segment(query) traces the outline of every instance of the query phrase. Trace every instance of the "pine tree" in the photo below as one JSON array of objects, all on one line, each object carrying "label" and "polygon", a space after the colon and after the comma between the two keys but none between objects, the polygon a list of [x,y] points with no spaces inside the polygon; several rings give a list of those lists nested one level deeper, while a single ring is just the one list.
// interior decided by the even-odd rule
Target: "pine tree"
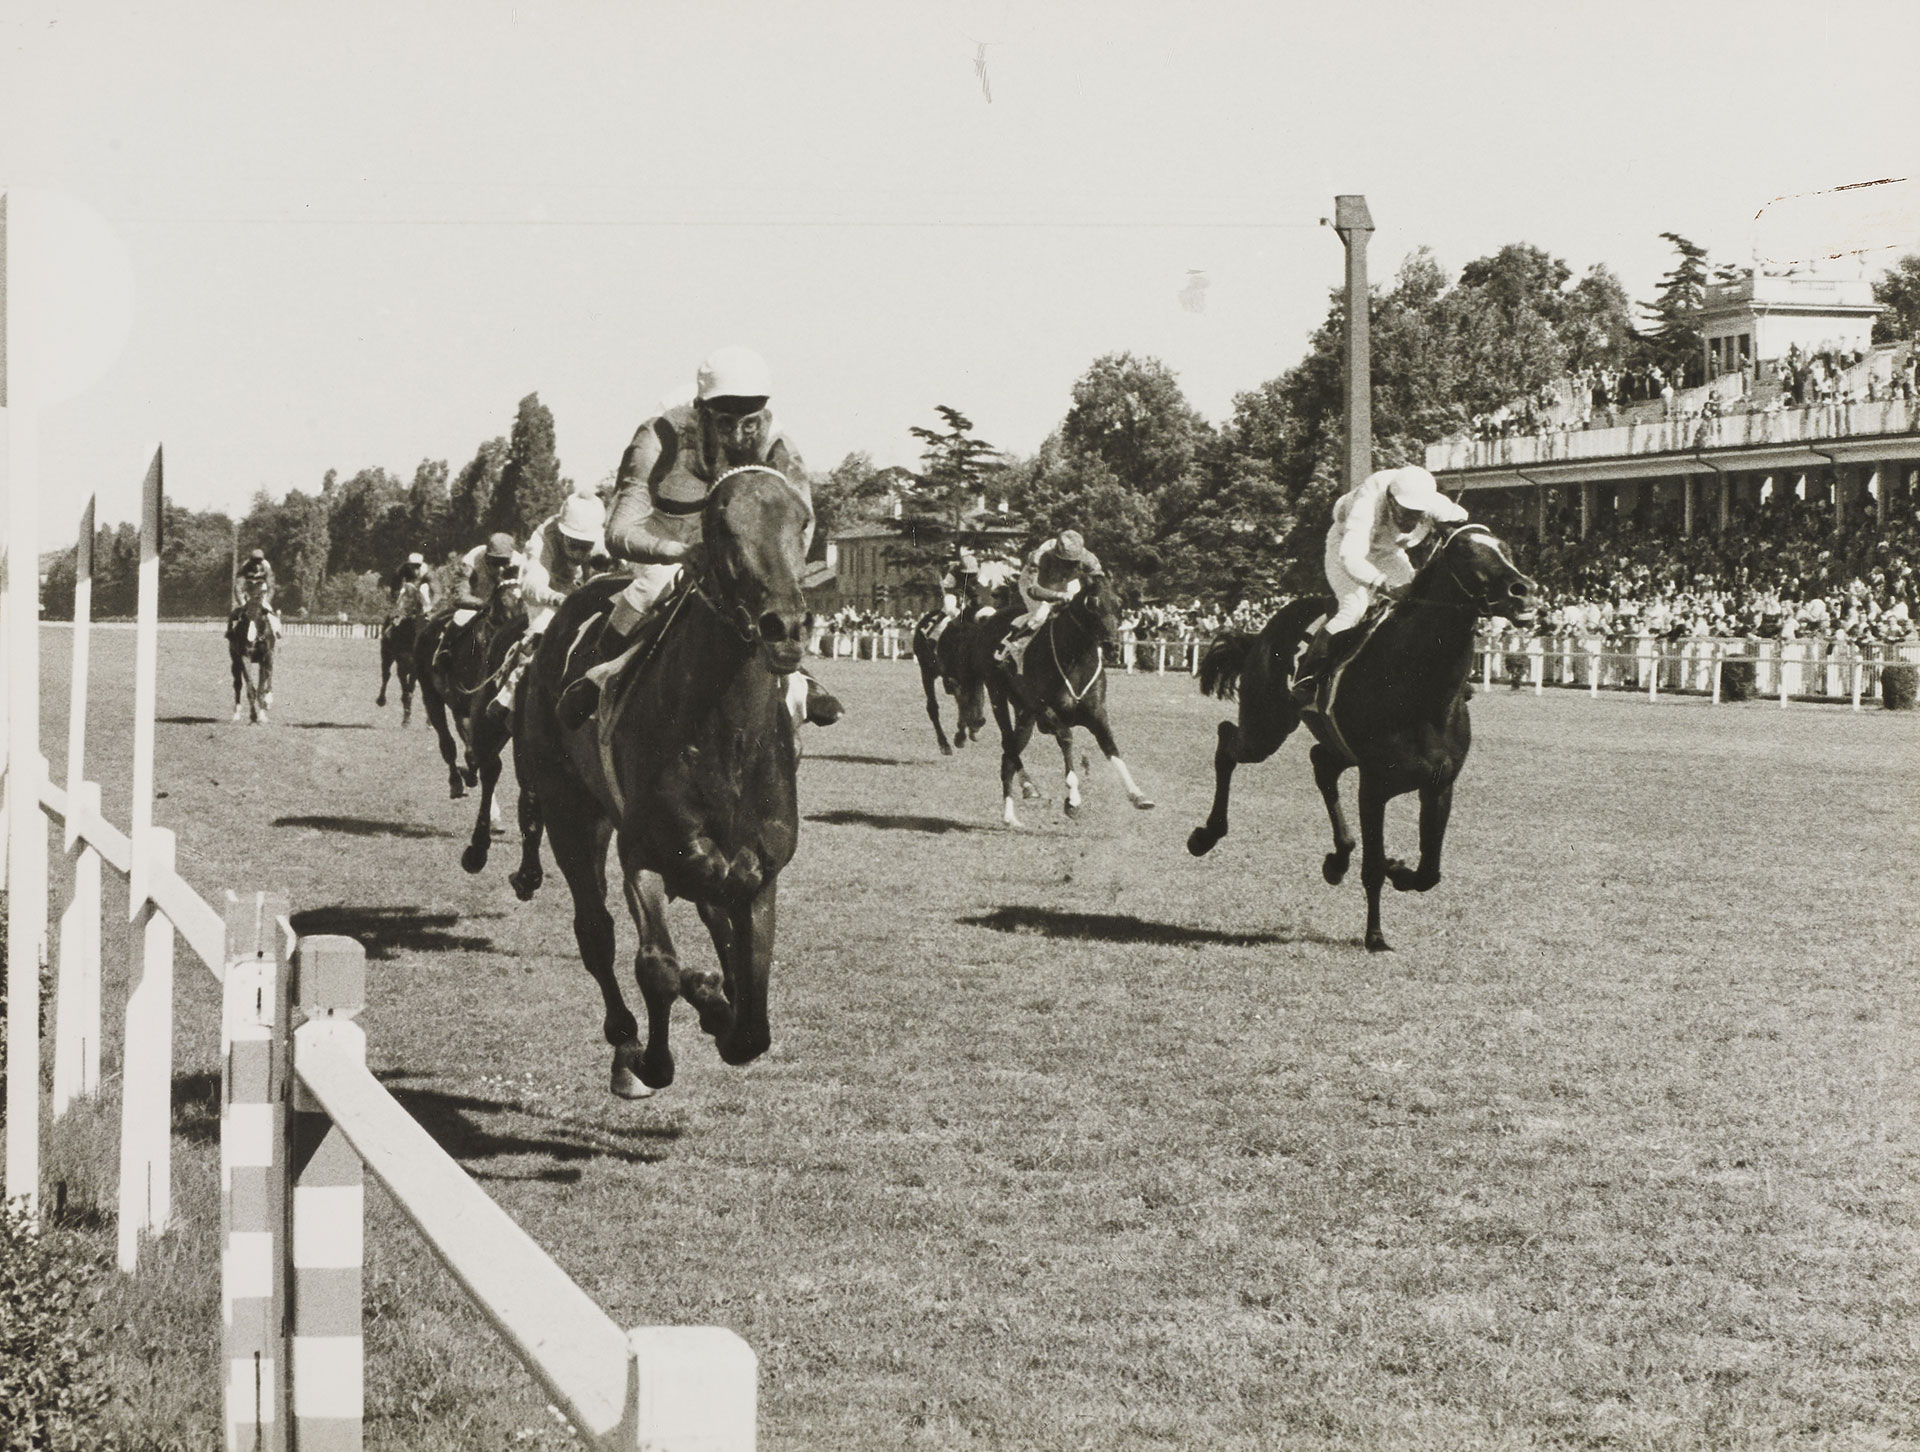
[{"label": "pine tree", "polygon": [[504,531],[518,540],[525,540],[539,524],[559,508],[564,495],[555,446],[555,431],[552,415],[533,393],[520,401],[504,465],[484,518],[486,532]]},{"label": "pine tree", "polygon": [[1649,357],[1678,387],[1700,380],[1704,370],[1702,336],[1699,319],[1704,306],[1709,270],[1706,249],[1676,233],[1666,232],[1659,235],[1673,246],[1679,257],[1673,269],[1663,276],[1660,292],[1653,302],[1640,304],[1652,324],[1641,336]]}]

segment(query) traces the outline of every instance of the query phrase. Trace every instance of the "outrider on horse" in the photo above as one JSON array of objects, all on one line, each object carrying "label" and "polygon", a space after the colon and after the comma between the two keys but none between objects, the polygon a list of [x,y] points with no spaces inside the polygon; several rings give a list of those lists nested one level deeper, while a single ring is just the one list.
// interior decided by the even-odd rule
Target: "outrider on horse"
[{"label": "outrider on horse", "polygon": [[1018,618],[1010,610],[974,620],[963,639],[955,690],[962,724],[976,732],[985,719],[979,703],[983,692],[991,705],[1002,739],[1003,822],[1017,827],[1014,784],[1025,779],[1022,754],[1036,727],[1055,737],[1063,757],[1066,813],[1076,815],[1081,805],[1080,782],[1073,753],[1072,729],[1082,727],[1093,735],[1136,809],[1150,809],[1154,804],[1136,783],[1120,754],[1107,716],[1104,648],[1116,638],[1116,609],[1105,574],[1092,575],[1074,597],[1055,606],[1016,661],[998,659],[998,649]]},{"label": "outrider on horse", "polygon": [[[1484,526],[1468,523],[1454,528],[1434,547],[1401,598],[1354,631],[1361,639],[1328,675],[1315,705],[1303,711],[1291,698],[1288,679],[1314,628],[1334,607],[1330,598],[1306,598],[1283,607],[1257,636],[1234,633],[1216,637],[1203,655],[1198,679],[1203,692],[1224,699],[1240,698],[1239,721],[1221,721],[1215,755],[1216,791],[1209,819],[1189,835],[1188,848],[1196,857],[1209,851],[1228,832],[1228,798],[1235,765],[1265,761],[1305,718],[1315,739],[1309,758],[1329,816],[1334,842],[1322,865],[1329,885],[1343,881],[1354,843],[1339,801],[1339,779],[1351,766],[1358,769],[1363,879],[1367,900],[1366,945],[1375,952],[1389,948],[1380,927],[1380,891],[1385,881],[1402,891],[1427,891],[1437,883],[1453,788],[1472,742],[1468,705],[1477,620],[1491,614],[1522,621],[1531,617],[1534,583],[1515,566],[1502,542]],[[1385,854],[1384,813],[1389,799],[1416,790],[1420,796],[1419,864],[1413,868]]]},{"label": "outrider on horse", "polygon": [[[767,1009],[778,876],[797,848],[797,739],[787,680],[801,662],[806,611],[800,583],[810,506],[780,471],[750,464],[721,473],[703,505],[702,536],[674,593],[662,599],[600,691],[594,711],[577,725],[562,724],[557,701],[582,668],[575,649],[629,581],[617,574],[590,581],[560,606],[515,698],[514,754],[521,795],[522,863],[510,880],[525,900],[543,881],[538,849],[543,826],[572,896],[577,947],[604,997],[603,1035],[614,1050],[610,1089],[622,1097],[639,1097],[673,1081],[668,1021],[675,996],[688,999],[727,1063],[746,1064],[770,1043]],[[617,841],[624,896],[640,936],[634,971],[649,1018],[645,1049],[614,975],[615,928],[606,904],[608,843]],[[691,899],[711,935],[720,972],[682,967],[667,929],[667,895]]]}]

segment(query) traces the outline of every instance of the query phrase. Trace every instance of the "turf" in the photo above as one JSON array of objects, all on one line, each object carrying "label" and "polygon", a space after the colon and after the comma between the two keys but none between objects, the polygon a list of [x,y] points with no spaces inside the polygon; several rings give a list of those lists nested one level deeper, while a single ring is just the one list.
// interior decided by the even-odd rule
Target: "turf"
[{"label": "turf", "polygon": [[[1920,1441],[1916,1089],[1915,718],[1887,713],[1561,694],[1481,697],[1440,887],[1386,901],[1387,956],[1363,951],[1361,889],[1320,883],[1327,830],[1300,743],[1240,775],[1232,833],[1203,861],[1183,849],[1208,806],[1216,704],[1179,677],[1115,679],[1115,728],[1157,811],[1137,814],[1096,759],[1083,817],[1030,803],[1024,832],[999,827],[996,752],[937,756],[910,665],[829,661],[818,669],[850,714],[805,742],[800,853],[783,879],[769,1055],[744,1070],[723,1066],[684,1008],[676,1016],[679,1082],[640,1105],[609,1098],[597,997],[573,955],[569,903],[557,876],[526,906],[507,888],[508,843],[478,878],[458,869],[473,802],[451,802],[425,727],[372,707],[378,659],[370,641],[287,640],[269,729],[230,726],[220,637],[163,637],[156,820],[179,833],[181,871],[203,891],[284,889],[308,931],[350,931],[369,946],[369,1062],[415,1115],[619,1322],[730,1325],[759,1353],[765,1448],[1884,1447]],[[219,1446],[215,986],[182,953],[176,1088],[176,1229],[97,1308],[119,1428],[136,1446]],[[371,1194],[367,1291],[369,1446],[416,1449],[570,1445],[537,1393],[380,1194]],[[112,1095],[49,1140],[70,1217],[111,1245]],[[132,636],[97,636],[89,766],[126,822]],[[64,726],[65,633],[47,632],[47,733],[57,774]],[[1042,741],[1027,764],[1057,797],[1058,755]],[[1411,855],[1413,806],[1389,808],[1390,839]],[[690,911],[677,907],[686,956],[709,954]],[[110,1043],[125,973],[109,969]]]}]

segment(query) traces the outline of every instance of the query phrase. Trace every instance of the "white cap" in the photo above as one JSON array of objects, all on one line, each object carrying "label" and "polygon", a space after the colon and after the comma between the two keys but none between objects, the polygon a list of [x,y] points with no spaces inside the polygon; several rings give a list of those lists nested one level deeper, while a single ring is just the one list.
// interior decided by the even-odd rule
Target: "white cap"
[{"label": "white cap", "polygon": [[418,552],[409,553],[407,564],[424,564],[424,558],[422,554]]},{"label": "white cap", "polygon": [[738,345],[716,349],[699,367],[696,377],[696,397],[702,400],[720,397],[768,398],[772,392],[769,370],[764,360],[753,350]]},{"label": "white cap", "polygon": [[561,534],[571,539],[583,541],[597,541],[601,538],[605,520],[605,505],[593,494],[573,494],[567,498],[557,516],[557,528]]},{"label": "white cap", "polygon": [[1443,497],[1432,474],[1420,466],[1406,466],[1384,472],[1388,494],[1401,506],[1424,513],[1430,512]]}]

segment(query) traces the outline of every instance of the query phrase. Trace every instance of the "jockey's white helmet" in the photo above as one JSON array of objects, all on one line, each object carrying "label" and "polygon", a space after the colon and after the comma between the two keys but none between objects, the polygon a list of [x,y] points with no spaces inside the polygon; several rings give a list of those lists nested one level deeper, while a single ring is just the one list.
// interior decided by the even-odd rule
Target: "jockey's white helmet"
[{"label": "jockey's white helmet", "polygon": [[594,542],[600,540],[605,522],[605,506],[599,498],[592,494],[573,494],[566,499],[557,516],[557,529],[561,535],[577,541]]},{"label": "jockey's white helmet", "polygon": [[772,395],[770,372],[764,359],[751,349],[739,346],[728,346],[716,350],[703,361],[696,374],[696,398],[702,401],[721,397],[766,399]]},{"label": "jockey's white helmet", "polygon": [[408,557],[406,563],[410,565],[422,565],[425,563],[423,555],[418,552],[411,552]]},{"label": "jockey's white helmet", "polygon": [[1387,471],[1387,491],[1391,498],[1402,507],[1422,513],[1430,512],[1442,497],[1434,476],[1427,470],[1418,466],[1407,466]]}]

